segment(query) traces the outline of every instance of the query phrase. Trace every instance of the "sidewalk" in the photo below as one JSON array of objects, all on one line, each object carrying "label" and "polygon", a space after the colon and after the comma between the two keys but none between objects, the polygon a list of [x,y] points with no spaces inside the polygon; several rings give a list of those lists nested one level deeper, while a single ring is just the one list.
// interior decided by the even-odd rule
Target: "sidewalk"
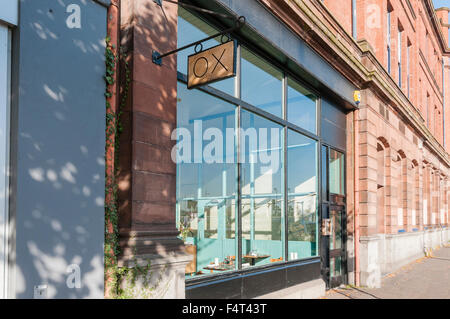
[{"label": "sidewalk", "polygon": [[382,287],[374,289],[349,287],[345,288],[339,288],[328,291],[326,295],[323,299],[410,299],[414,298],[423,299],[450,299],[450,245],[433,251],[432,257],[428,258],[425,257],[415,261],[403,267],[396,272],[385,276],[382,280]]}]

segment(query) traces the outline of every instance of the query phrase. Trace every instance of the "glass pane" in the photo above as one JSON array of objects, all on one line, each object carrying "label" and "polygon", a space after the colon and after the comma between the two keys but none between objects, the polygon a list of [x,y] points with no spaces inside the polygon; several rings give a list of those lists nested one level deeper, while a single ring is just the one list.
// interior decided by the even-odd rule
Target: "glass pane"
[{"label": "glass pane", "polygon": [[340,211],[336,211],[332,210],[331,213],[331,221],[330,219],[331,225],[330,246],[330,250],[337,249],[341,249],[342,247],[342,220],[341,218],[342,216]]},{"label": "glass pane", "polygon": [[335,258],[331,258],[330,263],[330,276],[332,277],[336,277],[342,275],[342,271],[341,266],[342,262],[341,257],[337,257]]},{"label": "glass pane", "polygon": [[329,200],[328,195],[328,170],[327,172],[328,156],[327,152],[328,148],[326,146],[322,146],[321,149],[321,174],[322,172],[321,179],[321,180],[322,201],[327,201]]},{"label": "glass pane", "polygon": [[[196,16],[181,7],[178,8],[178,40],[177,47],[179,48],[212,35],[219,32],[214,28]],[[194,54],[194,46],[185,50],[183,50],[177,53],[177,70],[183,74],[187,74],[187,64],[188,56]],[[210,84],[213,87],[233,96],[234,96],[235,86],[235,78],[229,78]],[[220,37],[203,42],[203,48],[207,49],[220,44]]]},{"label": "glass pane", "polygon": [[241,146],[242,202],[242,236],[243,268],[274,262],[283,261],[284,248],[283,189],[283,164],[282,159],[283,131],[282,127],[270,121],[249,112],[242,111],[241,119],[242,130],[241,135]]},{"label": "glass pane", "polygon": [[282,117],[282,80],[283,76],[282,72],[277,69],[261,58],[242,47],[241,53],[242,57],[241,72],[241,99],[246,102],[254,106],[262,109],[279,117]]},{"label": "glass pane", "polygon": [[313,133],[316,133],[316,96],[304,88],[294,80],[288,78],[287,106],[287,120],[292,123],[301,127]]},{"label": "glass pane", "polygon": [[317,161],[317,142],[289,129],[288,133],[287,176],[288,198],[288,241],[289,260],[299,259],[318,255],[317,226],[317,190],[318,186]]},{"label": "glass pane", "polygon": [[[186,85],[181,82],[178,87],[177,126],[177,146],[175,150],[177,163],[177,225],[180,231],[180,237],[184,240],[188,254],[193,254],[194,260],[186,267],[186,276],[194,276],[214,274],[236,269],[236,193],[236,170],[234,133],[236,118],[236,110],[235,106],[207,94],[198,90],[187,90]],[[227,137],[227,130],[232,132]]]},{"label": "glass pane", "polygon": [[344,187],[344,155],[341,153],[334,150],[330,149],[329,156],[329,185],[330,193],[341,195],[344,195],[345,192]]}]

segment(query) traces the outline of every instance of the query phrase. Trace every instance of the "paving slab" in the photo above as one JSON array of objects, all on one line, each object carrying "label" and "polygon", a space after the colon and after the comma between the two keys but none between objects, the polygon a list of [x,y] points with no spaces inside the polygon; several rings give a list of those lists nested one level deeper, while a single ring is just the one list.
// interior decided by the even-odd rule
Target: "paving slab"
[{"label": "paving slab", "polygon": [[450,299],[450,246],[446,246],[439,249],[434,250],[431,257],[423,257],[401,268],[395,272],[384,276],[380,288],[350,287],[332,289],[328,291],[323,299],[423,299]]}]

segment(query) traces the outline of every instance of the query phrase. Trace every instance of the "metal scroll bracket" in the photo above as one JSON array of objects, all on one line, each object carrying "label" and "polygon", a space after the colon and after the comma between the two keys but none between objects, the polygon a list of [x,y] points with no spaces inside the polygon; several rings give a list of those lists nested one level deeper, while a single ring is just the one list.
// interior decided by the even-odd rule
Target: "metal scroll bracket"
[{"label": "metal scroll bracket", "polygon": [[168,52],[162,54],[155,50],[152,51],[152,62],[160,66],[162,65],[162,59],[170,55],[186,49],[190,47],[197,46],[202,43],[211,39],[221,36],[229,34],[241,28],[245,25],[246,21],[245,17],[241,16],[237,18],[234,16],[228,15],[205,9],[178,1],[178,2],[170,0],[153,0],[163,11],[165,16],[164,10],[162,6],[163,2],[179,5],[202,13],[216,16],[228,19],[234,20],[234,26],[217,33],[208,37],[194,42],[184,46]]}]

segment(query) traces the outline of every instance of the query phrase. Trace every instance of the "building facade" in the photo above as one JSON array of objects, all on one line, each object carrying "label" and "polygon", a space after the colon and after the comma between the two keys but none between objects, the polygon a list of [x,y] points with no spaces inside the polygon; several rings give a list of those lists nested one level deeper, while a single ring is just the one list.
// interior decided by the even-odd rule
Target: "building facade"
[{"label": "building facade", "polygon": [[[0,289],[0,297],[21,298],[313,298],[322,296],[327,289],[344,284],[378,287],[382,277],[450,241],[449,220],[450,83],[449,8],[434,8],[431,0],[291,0],[188,0],[52,1],[8,0],[7,10],[0,11],[0,86],[2,167],[6,168],[0,178]],[[226,70],[230,76],[192,88],[190,76]],[[224,60],[225,47],[232,47],[231,65]],[[212,54],[190,62],[213,47]]]},{"label": "building facade", "polygon": [[[152,51],[162,53],[182,47],[230,27],[230,21],[187,6],[143,1],[121,2],[121,43],[129,54],[131,73],[130,98],[124,111],[128,126],[121,138],[127,156],[121,154],[119,192],[123,266],[136,256],[154,257],[158,264],[167,265],[167,278],[178,271],[188,298],[206,297],[307,296],[342,283],[378,286],[382,276],[423,255],[427,250],[448,242],[448,147],[445,124],[449,87],[448,8],[435,11],[431,1],[250,1],[190,1],[185,4],[246,19],[246,25],[230,35],[237,43],[237,76],[192,90],[187,89],[187,58],[195,52],[191,48],[163,58],[161,66],[152,62]],[[195,157],[195,145],[186,146],[182,141],[196,141],[201,153],[215,137],[224,140],[228,129],[240,131],[231,152]],[[250,143],[249,128],[271,128],[270,144]],[[278,160],[263,165],[256,160],[268,149],[267,156]],[[218,37],[203,44],[206,49],[225,41]],[[355,104],[354,91],[361,91],[361,104]],[[170,160],[177,143],[177,165]]]}]

